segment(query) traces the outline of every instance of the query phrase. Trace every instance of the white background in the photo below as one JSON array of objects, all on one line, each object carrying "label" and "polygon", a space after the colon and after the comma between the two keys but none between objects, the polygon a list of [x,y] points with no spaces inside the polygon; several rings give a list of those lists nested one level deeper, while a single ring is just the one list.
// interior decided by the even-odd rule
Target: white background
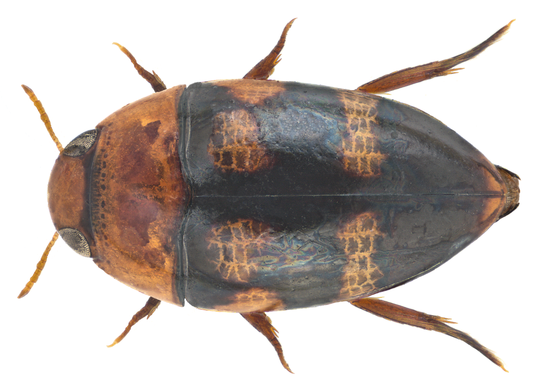
[{"label": "white background", "polygon": [[[542,281],[544,274],[542,247],[542,97],[542,14],[534,1],[366,1],[288,2],[122,1],[63,2],[51,1],[12,1],[2,6],[0,104],[2,123],[2,270],[0,274],[0,389],[117,389],[216,388],[333,389],[356,388],[526,389],[543,388]],[[479,240],[438,270],[412,283],[382,294],[389,301],[458,321],[458,326],[501,356],[510,372],[506,374],[468,346],[447,336],[389,322],[345,304],[270,314],[295,375],[285,372],[270,344],[237,314],[221,314],[163,304],[150,320],[139,323],[121,344],[111,349],[105,347],[121,332],[132,315],[144,304],[147,298],[108,277],[89,260],[75,254],[59,239],[39,282],[25,299],[16,300],[54,231],[47,209],[46,188],[50,170],[58,153],[20,84],[28,84],[43,102],[63,146],[120,107],[153,92],[112,42],[117,41],[129,48],[144,67],[155,70],[169,86],[213,79],[240,78],[272,49],[287,21],[298,16],[289,34],[282,61],[272,78],[351,89],[389,72],[457,55],[484,40],[515,17],[510,33],[476,59],[464,64],[460,74],[439,78],[393,92],[388,97],[413,105],[440,119],[476,146],[492,161],[521,175],[521,208],[494,226]]]}]

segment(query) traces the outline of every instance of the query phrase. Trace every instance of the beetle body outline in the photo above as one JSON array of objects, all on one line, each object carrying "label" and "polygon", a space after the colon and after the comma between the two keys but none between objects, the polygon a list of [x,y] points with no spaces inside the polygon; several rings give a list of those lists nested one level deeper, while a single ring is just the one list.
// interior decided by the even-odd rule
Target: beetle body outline
[{"label": "beetle body outline", "polygon": [[[452,59],[396,72],[362,86],[356,91],[267,80],[276,64],[291,20],[274,50],[242,80],[208,82],[170,88],[125,107],[98,124],[92,143],[87,132],[70,143],[54,165],[49,187],[50,210],[56,229],[76,252],[93,257],[96,263],[115,278],[153,297],[142,313],[150,315],[162,299],[181,306],[185,298],[199,308],[240,313],[273,343],[285,367],[289,370],[265,312],[344,301],[390,319],[455,335],[440,317],[428,316],[421,322],[409,323],[409,310],[366,297],[394,287],[433,270],[482,234],[490,225],[517,207],[519,192],[516,175],[492,164],[467,142],[438,121],[416,109],[368,93],[386,91],[452,72]],[[508,29],[508,25],[482,44],[459,57],[465,62],[494,42]],[[422,76],[413,70],[431,66],[438,74]],[[235,213],[227,214],[224,199],[237,201]],[[493,354],[480,345],[477,349],[501,366]],[[156,90],[164,89],[158,77],[150,81]],[[445,226],[445,232],[424,236],[428,229],[434,231]],[[404,234],[416,234],[415,239],[400,238]],[[442,222],[457,220],[453,228]]]}]

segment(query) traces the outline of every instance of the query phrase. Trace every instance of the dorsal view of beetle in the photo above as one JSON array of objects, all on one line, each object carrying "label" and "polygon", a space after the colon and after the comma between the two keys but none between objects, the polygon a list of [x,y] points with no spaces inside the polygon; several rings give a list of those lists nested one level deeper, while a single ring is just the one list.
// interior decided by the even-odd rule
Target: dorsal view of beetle
[{"label": "dorsal view of beetle", "polygon": [[450,319],[422,313],[371,296],[399,286],[436,269],[482,235],[490,226],[516,209],[519,203],[519,176],[488,161],[476,148],[435,118],[415,108],[377,95],[436,77],[456,73],[458,65],[475,57],[506,34],[513,21],[471,50],[451,58],[393,72],[351,90],[270,80],[294,19],[287,24],[273,50],[241,79],[205,82],[167,88],[156,73],[145,70],[125,47],[117,45],[156,92],[118,110],[92,129],[81,134],[63,148],[53,132],[45,110],[31,89],[24,86],[60,152],[52,170],[48,187],[49,210],[56,231],[35,272],[18,298],[25,296],[35,284],[58,235],[78,254],[90,258],[111,277],[151,297],[112,345],[121,341],[138,321],[151,315],[162,301],[183,307],[185,301],[200,309],[238,313],[269,340],[286,370],[291,371],[267,312],[316,306],[345,301],[360,309],[392,321],[442,333],[466,342],[506,372],[500,358],[469,335],[452,327]]}]

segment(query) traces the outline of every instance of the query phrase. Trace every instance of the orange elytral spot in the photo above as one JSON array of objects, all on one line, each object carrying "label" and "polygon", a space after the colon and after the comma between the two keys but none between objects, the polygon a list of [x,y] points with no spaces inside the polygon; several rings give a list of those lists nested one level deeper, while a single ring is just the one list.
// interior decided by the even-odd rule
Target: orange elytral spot
[{"label": "orange elytral spot", "polygon": [[486,229],[496,221],[506,202],[506,198],[504,195],[508,192],[505,184],[501,183],[500,179],[491,174],[489,170],[485,168],[482,168],[489,191],[493,191],[504,196],[485,199],[485,205],[482,213],[479,219],[482,225],[487,225]]},{"label": "orange elytral spot", "polygon": [[241,219],[236,222],[212,228],[210,237],[208,237],[209,247],[215,246],[219,249],[218,256],[213,262],[217,264],[216,268],[224,279],[236,282],[248,282],[253,272],[258,270],[255,252],[260,250],[267,242],[268,235],[265,231],[263,224],[252,220],[247,220]]},{"label": "orange elytral spot", "polygon": [[252,288],[244,292],[237,292],[231,299],[232,303],[225,305],[221,305],[214,307],[214,310],[241,313],[245,313],[258,311],[259,312],[265,312],[277,310],[281,310],[285,304],[278,298],[276,293],[260,288]]},{"label": "orange elytral spot", "polygon": [[376,104],[373,100],[367,99],[359,94],[348,91],[342,91],[340,95],[340,99],[344,104],[346,119],[347,119],[346,130],[341,132],[342,140],[342,159],[345,169],[350,172],[362,176],[375,176],[380,174],[380,167],[381,161],[385,159],[385,155],[379,151],[378,142],[376,135],[372,133],[371,125],[376,123],[377,110]]},{"label": "orange elytral spot", "polygon": [[218,168],[226,171],[243,172],[254,172],[259,170],[268,169],[272,164],[272,157],[268,155],[268,151],[259,140],[259,130],[255,117],[245,110],[237,110],[230,112],[220,112],[214,117],[213,124],[213,130],[208,147],[208,153],[214,157],[214,165]]},{"label": "orange elytral spot", "polygon": [[228,88],[231,96],[239,101],[253,105],[259,105],[263,104],[265,99],[275,97],[285,90],[284,84],[280,82],[274,81],[264,80],[258,83],[254,80],[221,80],[219,81],[214,81],[213,84],[219,86]]},{"label": "orange elytral spot", "polygon": [[346,254],[347,262],[343,269],[344,273],[343,278],[344,287],[340,291],[340,295],[342,299],[350,299],[363,296],[375,288],[375,282],[384,276],[380,269],[372,260],[372,255],[375,251],[375,244],[376,238],[385,235],[377,229],[377,218],[371,213],[363,213],[343,226],[338,233],[338,237],[342,242]]}]

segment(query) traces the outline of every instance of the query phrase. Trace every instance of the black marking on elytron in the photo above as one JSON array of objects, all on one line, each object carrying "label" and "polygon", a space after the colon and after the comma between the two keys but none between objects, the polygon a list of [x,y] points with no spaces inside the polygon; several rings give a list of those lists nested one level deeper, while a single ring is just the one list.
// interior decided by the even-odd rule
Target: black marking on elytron
[{"label": "black marking on elytron", "polygon": [[[363,215],[374,215],[379,234],[374,235],[370,275],[379,275],[371,270],[379,267],[380,278],[372,283],[372,289],[364,290],[366,294],[373,294],[424,274],[446,261],[480,235],[470,230],[485,206],[486,197],[451,197],[447,198],[425,197],[418,198],[410,197],[385,198],[373,197],[294,197],[288,200],[283,197],[223,198],[207,198],[195,197],[186,219],[183,241],[187,280],[186,300],[198,307],[208,308],[229,304],[228,291],[235,293],[251,288],[261,288],[272,293],[283,302],[286,309],[330,303],[338,300],[338,293],[345,288],[345,269],[349,256],[345,254],[346,243],[342,241],[345,236],[340,229]],[[225,262],[218,262],[219,250],[232,250],[227,246],[221,249],[217,238],[211,242],[208,238],[223,227],[235,225],[242,221],[254,221],[269,227],[264,236],[245,234],[253,256],[257,256],[259,263],[246,268],[251,271],[238,279],[227,271]],[[463,208],[472,209],[471,213],[458,211]],[[228,230],[223,229],[227,234],[224,238],[230,241]]]},{"label": "black marking on elytron", "polygon": [[[228,305],[237,293],[251,289],[264,289],[282,301],[286,309],[334,302],[345,285],[343,281],[347,258],[337,228],[363,215],[375,216],[380,234],[372,237],[373,252],[369,272],[377,267],[383,275],[372,284],[371,294],[388,289],[422,275],[442,264],[480,235],[478,219],[485,209],[487,199],[503,195],[486,189],[485,159],[475,148],[439,121],[414,108],[378,97],[364,95],[374,103],[377,111],[371,122],[372,148],[382,155],[380,168],[367,175],[347,171],[342,161],[342,137],[338,130],[347,123],[344,107],[336,89],[283,82],[284,91],[257,104],[247,104],[232,97],[227,87],[210,84],[189,85],[180,100],[180,154],[185,175],[192,191],[192,200],[184,222],[182,237],[184,275],[186,279],[186,299],[195,306],[205,308]],[[253,172],[234,172],[216,168],[208,150],[214,118],[222,112],[239,112],[244,110],[254,117],[259,128],[261,142],[274,157],[274,164]],[[269,260],[263,260],[242,278],[225,277],[228,267],[217,261],[218,251],[231,249],[207,238],[215,232],[227,232],[222,227],[237,226],[245,220],[269,226],[265,242]],[[299,260],[277,262],[271,258],[296,252],[301,247]],[[263,246],[262,237],[254,236],[255,251]],[[245,234],[245,238],[251,247],[252,236]]]},{"label": "black marking on elytron", "polygon": [[[348,125],[344,110],[345,101],[341,100],[337,89],[293,83],[283,83],[285,91],[276,96],[266,99],[259,105],[251,105],[238,101],[230,95],[228,87],[199,83],[187,87],[180,100],[180,154],[186,179],[195,196],[250,196],[314,195],[329,194],[333,195],[434,194],[488,194],[483,173],[474,172],[474,158],[483,158],[479,152],[445,125],[425,113],[406,105],[369,95],[363,97],[374,102],[378,113],[372,121],[373,143],[383,157],[378,174],[362,176],[346,171],[340,152],[342,148],[342,136],[338,130]],[[216,169],[213,158],[208,151],[215,118],[222,113],[240,112],[244,110],[256,120],[261,144],[272,156],[275,162],[261,171],[247,172]]]},{"label": "black marking on elytron", "polygon": [[411,194],[382,194],[378,193],[374,194],[304,194],[292,195],[288,194],[270,195],[219,195],[215,194],[205,195],[198,195],[194,198],[273,198],[307,198],[330,197],[343,197],[366,198],[389,198],[387,199],[404,198],[431,197],[439,196],[440,197],[474,197],[497,198],[502,197],[503,195],[494,191],[486,191],[488,192],[475,193],[439,193],[437,192],[433,193]]}]

